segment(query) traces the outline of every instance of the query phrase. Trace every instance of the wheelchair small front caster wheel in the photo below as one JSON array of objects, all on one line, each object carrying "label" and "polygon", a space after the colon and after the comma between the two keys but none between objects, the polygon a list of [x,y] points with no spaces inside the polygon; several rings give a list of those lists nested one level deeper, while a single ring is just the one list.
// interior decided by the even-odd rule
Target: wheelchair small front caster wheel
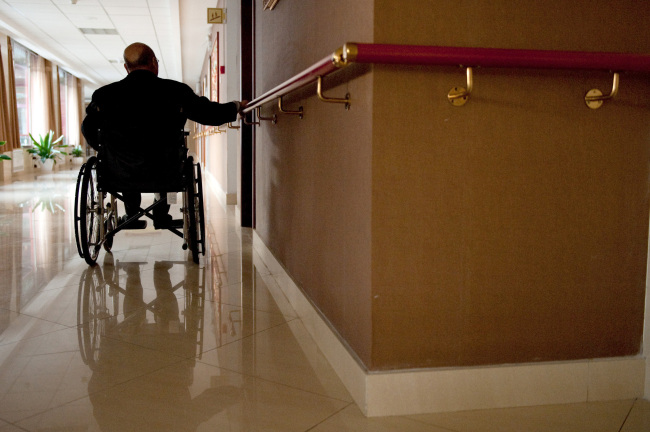
[{"label": "wheelchair small front caster wheel", "polygon": [[110,252],[112,248],[113,242],[113,237],[114,236],[111,235],[107,236],[103,244],[103,246],[106,252]]}]

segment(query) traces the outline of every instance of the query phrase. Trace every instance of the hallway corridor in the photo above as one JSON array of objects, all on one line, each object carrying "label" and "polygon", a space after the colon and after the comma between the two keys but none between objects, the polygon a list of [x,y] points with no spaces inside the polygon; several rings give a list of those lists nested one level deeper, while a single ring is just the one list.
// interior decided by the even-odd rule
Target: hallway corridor
[{"label": "hallway corridor", "polygon": [[198,266],[189,261],[180,239],[167,231],[144,230],[122,232],[115,238],[112,255],[102,251],[96,267],[90,267],[77,255],[72,217],[77,170],[60,170],[0,185],[0,432],[31,431],[112,431],[371,432],[455,431],[460,432],[562,432],[601,431],[648,432],[650,428],[650,402],[636,400],[379,418],[365,418],[316,346],[284,296],[275,277],[252,249],[252,231],[238,226],[234,205],[224,209],[206,186],[205,194],[208,249]]}]

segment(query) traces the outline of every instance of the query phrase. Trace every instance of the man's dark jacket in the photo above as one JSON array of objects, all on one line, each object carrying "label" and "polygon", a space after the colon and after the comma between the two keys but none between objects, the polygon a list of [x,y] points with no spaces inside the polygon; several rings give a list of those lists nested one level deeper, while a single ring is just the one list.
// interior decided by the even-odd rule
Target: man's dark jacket
[{"label": "man's dark jacket", "polygon": [[94,92],[91,102],[86,110],[86,117],[82,124],[82,132],[91,147],[97,149],[100,142],[105,148],[109,166],[107,172],[119,172],[120,179],[118,183],[122,189],[136,182],[149,182],[157,187],[176,170],[172,161],[177,160],[178,143],[187,118],[202,124],[216,126],[236,120],[237,108],[235,103],[220,104],[196,95],[188,85],[176,81],[159,78],[152,72],[144,70],[137,70],[130,73],[122,80],[102,87]]}]

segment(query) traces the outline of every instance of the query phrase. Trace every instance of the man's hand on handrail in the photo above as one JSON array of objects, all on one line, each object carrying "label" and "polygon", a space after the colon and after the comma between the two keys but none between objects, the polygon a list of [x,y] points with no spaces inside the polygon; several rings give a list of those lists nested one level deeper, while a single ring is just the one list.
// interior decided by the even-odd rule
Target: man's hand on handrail
[{"label": "man's hand on handrail", "polygon": [[240,114],[241,114],[243,109],[247,106],[249,102],[248,100],[244,100],[240,101],[234,100],[235,101],[231,101],[236,105],[237,113]]},{"label": "man's hand on handrail", "polygon": [[244,100],[240,101],[233,101],[236,103],[237,107],[238,119],[243,118],[245,118],[246,114],[242,111],[246,108],[250,101],[248,100]]}]

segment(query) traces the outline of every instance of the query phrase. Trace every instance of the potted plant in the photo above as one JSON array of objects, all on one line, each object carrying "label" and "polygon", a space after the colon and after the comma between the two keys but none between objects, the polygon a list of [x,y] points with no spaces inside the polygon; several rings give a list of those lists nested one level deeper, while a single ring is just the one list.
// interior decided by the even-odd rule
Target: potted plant
[{"label": "potted plant", "polygon": [[[3,154],[0,154],[0,160],[11,160],[11,157],[8,156]],[[0,141],[0,146],[2,146],[6,144],[6,141]]]},{"label": "potted plant", "polygon": [[77,165],[81,165],[83,162],[83,151],[81,146],[80,145],[76,145],[71,151],[72,159],[73,164]]},{"label": "potted plant", "polygon": [[33,155],[36,159],[40,159],[42,165],[45,170],[51,170],[53,166],[61,155],[67,155],[67,153],[57,149],[67,147],[66,145],[57,144],[63,139],[63,135],[53,141],[52,138],[54,133],[51,129],[44,137],[39,134],[39,141],[35,140],[31,133],[29,135],[32,141],[33,147],[27,150],[27,152]]}]

